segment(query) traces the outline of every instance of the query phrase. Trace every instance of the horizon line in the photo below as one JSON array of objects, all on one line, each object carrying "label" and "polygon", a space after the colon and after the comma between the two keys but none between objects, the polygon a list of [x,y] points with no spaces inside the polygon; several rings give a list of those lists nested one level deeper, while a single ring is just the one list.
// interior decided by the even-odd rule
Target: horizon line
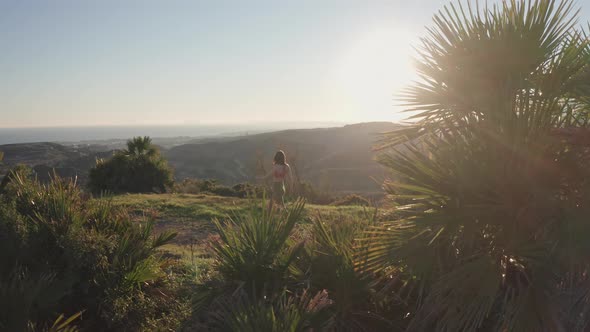
[{"label": "horizon line", "polygon": [[357,122],[345,121],[267,121],[252,123],[233,122],[229,123],[204,123],[182,124],[108,124],[86,125],[81,124],[79,125],[60,125],[38,126],[0,126],[0,130],[3,129],[62,129],[85,128],[120,128],[131,127],[135,128],[148,127],[207,127],[219,126],[221,127],[228,126],[253,126],[276,125],[303,124],[329,124],[346,125],[381,122],[387,122],[396,123],[396,121],[386,120],[373,120],[371,121],[361,121]]}]

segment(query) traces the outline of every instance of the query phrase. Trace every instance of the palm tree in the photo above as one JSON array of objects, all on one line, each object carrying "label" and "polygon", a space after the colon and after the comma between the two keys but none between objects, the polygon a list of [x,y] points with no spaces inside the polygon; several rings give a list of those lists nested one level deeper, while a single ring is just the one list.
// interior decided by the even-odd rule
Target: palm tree
[{"label": "palm tree", "polygon": [[[590,223],[587,217],[590,213],[590,172],[587,167],[590,155],[587,145],[578,144],[590,127],[590,48],[585,34],[577,25],[577,12],[570,1],[539,0],[533,1],[514,0],[481,9],[477,3],[450,5],[434,16],[434,26],[422,40],[417,69],[422,79],[403,96],[414,121],[409,126],[386,136],[386,145],[394,150],[380,157],[380,162],[391,170],[391,179],[383,185],[397,205],[397,218],[372,229],[361,243],[368,247],[363,262],[373,271],[404,279],[407,291],[413,290],[414,305],[408,309],[408,330],[466,331],[471,330],[533,331],[583,331],[590,327]],[[394,148],[403,143],[404,149]]]},{"label": "palm tree", "polygon": [[152,139],[148,136],[143,137],[139,136],[131,139],[127,141],[127,149],[124,153],[130,156],[135,156],[135,157],[144,155],[150,157],[151,157],[157,154],[157,149],[152,143]]}]

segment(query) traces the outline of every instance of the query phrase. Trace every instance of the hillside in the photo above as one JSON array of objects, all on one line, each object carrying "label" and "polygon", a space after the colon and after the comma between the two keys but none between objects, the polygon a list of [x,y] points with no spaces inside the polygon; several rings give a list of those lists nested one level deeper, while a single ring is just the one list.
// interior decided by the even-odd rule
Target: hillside
[{"label": "hillside", "polygon": [[[189,177],[218,179],[222,182],[228,184],[254,180],[256,175],[261,173],[260,161],[267,171],[270,167],[273,154],[278,149],[284,150],[287,154],[288,161],[300,177],[313,183],[323,189],[338,191],[378,191],[384,170],[374,161],[374,154],[371,150],[380,133],[396,129],[398,125],[386,122],[374,122],[331,128],[288,130],[241,137],[217,141],[204,142],[198,141],[192,144],[186,144],[164,151],[164,155],[174,167],[177,179]],[[376,178],[377,182],[370,180]]]},{"label": "hillside", "polygon": [[40,180],[47,180],[54,170],[59,176],[66,177],[77,177],[80,182],[84,183],[86,179],[88,171],[94,165],[97,158],[106,158],[112,155],[112,151],[105,151],[92,147],[73,147],[61,145],[56,143],[41,142],[37,143],[7,144],[0,146],[0,151],[4,152],[4,157],[3,161],[0,165],[0,175],[5,174],[8,170],[16,165],[21,164],[27,165],[33,168]]},{"label": "hillside", "polygon": [[[383,172],[381,168],[373,159],[374,155],[370,148],[378,138],[377,134],[395,129],[397,125],[385,122],[349,125],[342,127],[311,129],[294,129],[253,135],[234,137],[199,139],[168,149],[162,148],[162,154],[169,160],[169,164],[175,169],[175,176],[178,181],[187,178],[217,179],[222,183],[229,185],[247,181],[255,181],[255,176],[262,173],[262,167],[269,170],[274,152],[278,149],[285,150],[296,175],[323,190],[346,192],[370,192],[379,191]],[[76,177],[84,185],[89,170],[95,163],[96,158],[107,158],[114,153],[98,143],[94,145],[62,145],[55,143],[32,143],[0,145],[0,150],[5,154],[3,163],[0,167],[0,175],[17,164],[23,164],[33,167],[41,180],[45,180],[54,169],[61,177]]]}]

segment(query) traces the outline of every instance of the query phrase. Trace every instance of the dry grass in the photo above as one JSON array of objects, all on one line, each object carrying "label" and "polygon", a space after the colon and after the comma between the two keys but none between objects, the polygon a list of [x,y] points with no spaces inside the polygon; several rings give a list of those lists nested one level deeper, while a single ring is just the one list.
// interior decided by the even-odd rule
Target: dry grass
[{"label": "dry grass", "polygon": [[[205,247],[207,237],[213,233],[213,219],[221,219],[221,220],[246,213],[255,204],[261,204],[253,200],[230,197],[225,197],[206,194],[126,194],[103,198],[111,200],[114,205],[124,207],[139,219],[147,218],[155,220],[156,232],[170,230],[179,233],[173,242],[161,248],[169,254],[183,259],[189,262],[194,262],[208,257]],[[312,219],[320,217],[326,220],[334,220],[343,217],[363,218],[372,213],[371,209],[355,206],[325,206],[308,204],[305,209],[304,218],[302,225],[303,230],[307,225],[311,225]]]}]

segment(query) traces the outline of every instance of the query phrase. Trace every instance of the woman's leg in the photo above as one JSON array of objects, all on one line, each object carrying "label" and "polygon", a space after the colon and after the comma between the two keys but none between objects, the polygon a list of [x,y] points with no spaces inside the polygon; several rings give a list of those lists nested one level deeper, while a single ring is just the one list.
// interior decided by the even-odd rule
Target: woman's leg
[{"label": "woman's leg", "polygon": [[269,211],[271,210],[275,202],[279,207],[283,208],[286,208],[284,200],[285,193],[285,189],[284,184],[279,182],[274,182],[272,188],[271,197],[269,203]]},{"label": "woman's leg", "polygon": [[268,212],[270,213],[273,207],[273,203],[275,198],[274,199],[275,194],[272,192],[271,192],[269,201],[268,206]]}]

